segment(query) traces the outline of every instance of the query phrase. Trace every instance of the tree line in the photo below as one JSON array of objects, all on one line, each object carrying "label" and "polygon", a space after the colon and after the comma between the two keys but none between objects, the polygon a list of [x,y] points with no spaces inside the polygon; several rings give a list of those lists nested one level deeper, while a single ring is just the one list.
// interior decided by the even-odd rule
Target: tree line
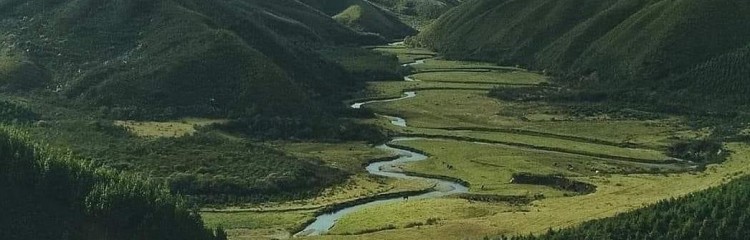
[{"label": "tree line", "polygon": [[91,162],[78,159],[66,151],[56,150],[33,142],[27,134],[13,128],[2,126],[0,130],[0,203],[0,239],[190,239],[203,240],[226,239],[226,235],[220,228],[216,231],[206,228],[197,212],[182,198],[171,194],[161,183],[134,175],[96,167]]}]

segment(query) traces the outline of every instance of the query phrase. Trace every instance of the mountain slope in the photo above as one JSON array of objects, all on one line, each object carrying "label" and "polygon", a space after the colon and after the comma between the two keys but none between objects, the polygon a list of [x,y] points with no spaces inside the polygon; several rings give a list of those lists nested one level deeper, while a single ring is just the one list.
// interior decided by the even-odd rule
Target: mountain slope
[{"label": "mountain slope", "polygon": [[395,13],[406,23],[415,28],[420,30],[427,26],[434,20],[440,17],[444,13],[450,9],[460,4],[461,0],[370,0],[370,1]]},{"label": "mountain slope", "polygon": [[343,24],[359,31],[376,33],[390,40],[402,39],[405,37],[416,34],[416,30],[405,24],[395,15],[391,12],[366,0],[302,0],[300,1],[311,6],[329,15],[337,21]]},{"label": "mountain slope", "polygon": [[335,99],[348,89],[356,85],[339,66],[319,56],[314,50],[321,47],[340,44],[352,45],[383,43],[382,38],[353,31],[306,5],[294,0],[267,1],[255,0],[221,0],[217,1],[185,0],[50,1],[38,0],[26,1],[6,0],[0,2],[0,28],[5,33],[0,39],[4,43],[0,52],[0,66],[11,66],[6,70],[0,67],[0,76],[20,71],[12,66],[25,66],[26,75],[52,76],[44,83],[32,83],[21,77],[8,77],[4,87],[21,89],[40,85],[90,106],[101,106],[104,112],[128,112],[129,117],[158,114],[223,116],[251,112],[273,115],[306,113],[312,108],[297,103],[328,98]]},{"label": "mountain slope", "polygon": [[[520,64],[539,70],[545,69],[571,85],[604,91],[625,91],[632,95],[677,99],[687,99],[701,96],[700,102],[706,99],[718,100],[746,101],[745,88],[735,88],[739,85],[745,86],[748,77],[735,72],[724,78],[703,78],[700,83],[688,81],[698,81],[695,76],[706,76],[719,69],[708,69],[707,64],[724,56],[743,55],[742,50],[750,41],[750,28],[746,27],[750,19],[750,2],[736,0],[706,1],[688,0],[610,0],[598,1],[564,0],[557,1],[541,0],[520,1],[516,0],[473,0],[464,3],[448,12],[430,28],[422,33],[416,40],[453,58],[487,60],[505,64]],[[748,62],[734,56],[733,64],[747,67]],[[696,88],[695,84],[714,86],[710,89]]]}]

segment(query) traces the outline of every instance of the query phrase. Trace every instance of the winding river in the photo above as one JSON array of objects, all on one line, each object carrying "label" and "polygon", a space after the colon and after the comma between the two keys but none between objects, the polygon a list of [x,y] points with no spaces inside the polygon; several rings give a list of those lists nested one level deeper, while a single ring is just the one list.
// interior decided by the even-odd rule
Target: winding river
[{"label": "winding river", "polygon": [[[398,154],[399,158],[394,160],[371,163],[366,168],[367,172],[371,174],[390,178],[429,181],[434,183],[433,191],[419,195],[411,196],[407,199],[402,197],[378,200],[342,209],[332,213],[320,215],[316,217],[315,221],[293,236],[310,236],[323,234],[330,230],[335,224],[340,219],[348,214],[355,212],[368,207],[389,203],[441,197],[454,194],[468,192],[468,188],[458,183],[444,180],[412,176],[402,173],[397,170],[399,166],[407,163],[421,161],[428,159],[425,155],[416,152],[389,146],[385,144],[376,147],[376,148]],[[382,102],[391,102],[416,97],[416,92],[405,92],[403,97],[383,100],[377,100],[355,103],[350,106],[351,108],[358,109],[367,104]],[[401,127],[406,127],[406,120],[398,117],[382,115],[390,120],[393,125]],[[390,141],[390,143],[418,140],[418,138],[397,138]]]}]

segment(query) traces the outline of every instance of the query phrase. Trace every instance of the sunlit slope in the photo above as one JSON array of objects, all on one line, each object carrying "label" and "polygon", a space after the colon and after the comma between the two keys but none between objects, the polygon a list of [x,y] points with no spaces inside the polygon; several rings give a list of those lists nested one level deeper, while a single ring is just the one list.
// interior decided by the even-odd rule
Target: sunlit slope
[{"label": "sunlit slope", "polygon": [[365,0],[300,0],[305,3],[329,15],[338,22],[358,31],[374,33],[382,36],[388,39],[401,39],[407,36],[416,34],[415,30],[401,21],[395,14],[386,9]]}]

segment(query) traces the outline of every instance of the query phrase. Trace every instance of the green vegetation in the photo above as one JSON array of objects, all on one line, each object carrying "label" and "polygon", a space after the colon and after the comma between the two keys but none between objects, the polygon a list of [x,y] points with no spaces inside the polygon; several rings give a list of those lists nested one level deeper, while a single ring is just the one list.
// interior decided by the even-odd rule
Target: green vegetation
[{"label": "green vegetation", "polygon": [[[9,87],[27,88],[33,86],[56,95],[63,95],[70,101],[97,110],[106,116],[123,119],[167,119],[182,116],[199,116],[222,117],[261,114],[265,116],[282,115],[297,116],[321,111],[322,103],[337,102],[346,97],[346,91],[359,87],[338,64],[324,58],[313,50],[339,45],[383,44],[383,38],[353,31],[307,5],[294,1],[230,0],[214,2],[200,1],[154,1],[126,0],[114,2],[66,1],[49,2],[34,0],[22,4],[18,1],[5,1],[0,8],[0,28],[4,33],[0,38],[5,43],[0,50],[0,75]],[[308,102],[310,106],[300,106],[298,102]]]},{"label": "green vegetation", "polygon": [[661,112],[684,108],[712,111],[733,111],[747,103],[747,89],[744,83],[747,77],[750,31],[746,23],[750,21],[750,4],[744,1],[730,0],[707,2],[693,0],[675,1],[609,0],[583,3],[577,0],[551,1],[544,0],[514,1],[477,0],[467,2],[449,11],[410,43],[430,47],[450,58],[482,60],[508,65],[520,65],[552,74],[561,83],[598,94],[615,101],[624,100],[638,103],[642,106],[660,105]]},{"label": "green vegetation", "polygon": [[36,120],[40,117],[36,113],[32,112],[28,107],[15,103],[8,101],[0,101],[0,122],[7,123],[28,123]]},{"label": "green vegetation", "polygon": [[[352,233],[356,239],[406,239],[423,238],[460,239],[490,236],[544,233],[547,229],[573,226],[592,219],[609,217],[672,197],[677,197],[724,183],[747,173],[747,145],[722,142],[738,132],[742,125],[722,126],[727,121],[717,121],[718,117],[690,117],[611,106],[603,102],[586,100],[586,95],[546,83],[546,77],[517,68],[496,66],[492,64],[427,59],[424,64],[414,65],[416,82],[373,82],[360,96],[368,98],[398,97],[405,91],[416,91],[416,97],[393,102],[373,103],[364,107],[379,114],[403,117],[407,120],[407,127],[393,127],[387,118],[366,121],[381,125],[397,136],[430,138],[397,142],[403,145],[429,154],[428,160],[392,167],[396,171],[462,180],[471,186],[469,195],[381,205],[359,211],[346,216],[337,223],[329,234],[318,239],[346,239]],[[376,50],[397,53],[404,59],[412,58],[417,51],[389,45]],[[441,219],[428,225],[425,219]],[[557,98],[551,101],[537,96]]]},{"label": "green vegetation", "polygon": [[447,176],[464,180],[470,184],[472,193],[505,195],[506,196],[531,196],[541,193],[548,197],[560,197],[573,192],[564,191],[542,184],[522,184],[511,182],[517,174],[531,172],[542,175],[561,175],[575,177],[596,175],[596,171],[607,172],[632,171],[638,171],[639,166],[634,164],[612,161],[590,157],[572,155],[561,153],[553,153],[503,146],[493,146],[467,142],[440,140],[424,140],[403,142],[399,144],[425,151],[432,156],[430,160],[412,164],[402,167],[405,171],[431,174],[432,175]]},{"label": "green vegetation", "polygon": [[521,71],[515,71],[511,72],[503,71],[479,72],[472,72],[462,71],[460,72],[435,72],[419,73],[412,76],[414,79],[418,80],[440,82],[470,83],[487,84],[496,84],[500,85],[504,84],[511,85],[537,85],[547,81],[544,77],[537,74]]},{"label": "green vegetation", "polygon": [[[391,154],[371,147],[371,145],[364,142],[342,142],[332,143],[310,142],[301,142],[297,143],[281,142],[283,143],[271,145],[274,147],[282,150],[290,155],[305,159],[318,159],[328,165],[344,170],[351,173],[364,173],[363,165],[375,159],[384,159],[392,156]],[[356,185],[362,185],[361,182]]]},{"label": "green vegetation", "polygon": [[383,194],[391,194],[408,191],[418,191],[430,188],[432,184],[418,181],[386,179],[367,175],[364,171],[363,165],[375,159],[389,158],[391,153],[381,151],[361,142],[335,143],[303,142],[273,142],[273,147],[280,149],[289,154],[299,158],[319,160],[329,166],[338,168],[353,174],[346,182],[328,187],[314,196],[297,200],[281,200],[277,202],[271,202],[251,203],[228,207],[222,207],[215,209],[204,209],[201,213],[208,226],[225,226],[231,239],[264,239],[285,238],[296,232],[307,222],[313,219],[316,212],[327,207],[358,199],[376,196]]},{"label": "green vegetation", "polygon": [[[366,50],[340,47],[384,43],[383,38],[354,31],[309,6],[295,1],[229,0],[214,3],[203,1],[153,1],[125,0],[115,3],[100,3],[88,1],[59,1],[52,5],[40,0],[35,0],[22,4],[17,1],[5,2],[0,9],[0,29],[7,30],[0,40],[6,43],[0,47],[0,81],[5,81],[8,89],[29,90],[13,94],[23,100],[43,101],[57,108],[64,108],[75,119],[155,120],[162,121],[190,117],[207,117],[233,120],[223,128],[264,139],[314,138],[359,140],[380,135],[377,131],[340,118],[348,116],[340,102],[350,97],[352,91],[362,88],[365,80],[401,78],[395,58]],[[61,115],[50,112],[48,118],[59,119]],[[366,56],[356,59],[346,59],[354,54]],[[48,108],[37,111],[48,113]]]},{"label": "green vegetation", "polygon": [[190,135],[196,133],[198,128],[212,124],[217,124],[225,122],[225,120],[199,119],[184,119],[180,121],[166,122],[160,122],[150,121],[146,122],[130,121],[116,121],[113,123],[126,129],[131,133],[141,137],[180,137]]},{"label": "green vegetation", "polygon": [[223,124],[218,124],[213,127],[219,130],[231,132],[240,134],[247,138],[259,140],[293,140],[295,139],[329,141],[368,141],[373,143],[377,143],[386,140],[386,136],[384,132],[372,125],[359,123],[349,120],[342,120],[327,116],[308,116],[307,118],[293,117],[279,117],[265,118],[261,116],[257,116],[250,118],[243,118]]},{"label": "green vegetation", "polygon": [[[29,132],[30,137],[58,148],[72,149],[71,156],[87,160],[86,167],[101,167],[129,173],[94,189],[114,196],[89,195],[106,202],[86,213],[84,208],[68,208],[45,203],[44,199],[69,198],[49,186],[23,198],[28,202],[9,208],[9,217],[28,213],[17,222],[3,219],[4,227],[18,228],[19,239],[57,239],[66,237],[24,237],[30,231],[52,235],[62,233],[72,235],[91,230],[91,239],[111,238],[116,239],[203,239],[201,222],[195,211],[182,214],[188,204],[166,193],[184,194],[192,207],[240,205],[315,198],[324,193],[347,199],[403,189],[390,187],[391,182],[369,179],[374,187],[348,195],[330,190],[350,181],[353,174],[326,165],[323,161],[298,158],[240,136],[260,133],[256,139],[314,138],[335,141],[354,139],[377,141],[384,137],[380,131],[340,117],[349,115],[340,101],[364,85],[361,79],[352,78],[351,66],[320,53],[343,45],[350,46],[379,44],[385,41],[382,37],[356,32],[314,9],[295,1],[228,0],[219,2],[158,0],[154,1],[128,0],[111,2],[30,0],[0,2],[0,42],[0,88],[5,90],[0,103],[0,122],[11,123]],[[104,177],[97,175],[63,191],[84,196],[69,197],[85,201],[87,192],[73,187],[94,183]],[[372,62],[389,59],[380,70],[398,65],[396,58],[372,52],[377,58],[361,60]],[[205,122],[186,120],[182,117],[209,117],[224,120],[207,127]],[[125,179],[144,179],[159,190],[142,189]],[[15,205],[17,198],[2,202],[2,206]],[[233,128],[234,132],[216,131],[223,127]],[[406,190],[426,188],[407,184]],[[123,216],[109,222],[108,214]],[[28,223],[47,216],[36,225]],[[47,187],[54,196],[43,195]],[[137,199],[140,193],[149,199]],[[15,240],[15,235],[2,235]],[[199,230],[187,229],[199,225]],[[16,234],[3,230],[1,234]]]},{"label": "green vegetation", "polygon": [[439,59],[432,59],[425,59],[423,64],[413,66],[417,72],[442,71],[466,72],[475,71],[481,71],[483,70],[488,72],[492,70],[519,71],[526,71],[523,69],[515,67],[499,66],[493,63],[481,62],[455,61]]},{"label": "green vegetation", "polygon": [[701,139],[683,142],[679,142],[669,147],[668,154],[673,157],[684,159],[705,164],[708,163],[719,163],[725,160],[729,153],[724,148],[722,143],[716,140]]},{"label": "green vegetation", "polygon": [[368,81],[400,80],[404,74],[404,70],[400,66],[398,59],[395,54],[384,53],[361,48],[345,48],[337,48],[322,50],[320,53],[338,63],[355,78],[363,82]]},{"label": "green vegetation", "polygon": [[305,214],[297,212],[285,212],[281,211],[277,212],[258,212],[248,211],[244,212],[240,211],[236,212],[230,211],[217,211],[215,212],[204,212],[201,214],[207,225],[211,227],[216,226],[216,227],[220,226],[226,229],[232,229],[228,232],[231,236],[233,229],[258,229],[279,228],[291,230],[305,223],[312,217],[312,212],[308,212]]},{"label": "green vegetation", "polygon": [[509,237],[511,238],[501,237],[496,239],[528,240],[537,239],[694,239],[745,239],[750,232],[744,224],[750,213],[746,207],[750,198],[750,177],[743,177],[722,186],[691,194],[681,198],[665,200],[645,208],[604,219],[587,222],[577,227],[556,231],[550,230],[545,234],[539,236]]},{"label": "green vegetation", "polygon": [[[531,184],[548,186],[560,190],[572,192],[578,194],[588,194],[596,192],[596,186],[594,185],[569,179],[561,175],[542,175],[538,174],[521,172],[513,175],[511,182],[515,184]],[[543,198],[543,195],[535,195],[535,198]]]},{"label": "green vegetation", "polygon": [[[356,235],[356,239],[412,239],[420,237],[431,237],[443,239],[462,239],[471,238],[480,239],[484,236],[542,234],[551,228],[556,229],[573,226],[592,219],[604,218],[643,207],[669,198],[682,196],[714,186],[718,186],[746,174],[750,169],[748,164],[749,148],[744,144],[731,144],[727,147],[732,153],[728,160],[720,165],[709,165],[706,171],[699,173],[659,174],[634,174],[626,175],[612,174],[584,177],[577,177],[572,179],[597,185],[597,193],[567,197],[556,197],[550,196],[519,207],[503,208],[504,204],[478,201],[473,202],[461,199],[448,198],[383,205],[352,214],[338,222],[334,230],[336,234],[321,237],[315,239],[347,239],[345,235],[336,235],[348,232],[353,233],[368,229],[374,229],[392,224],[397,228],[392,231],[383,231],[360,235]],[[423,221],[429,217],[437,217],[443,219],[436,225],[407,229],[402,227],[409,223]],[[481,215],[471,215],[472,212],[485,212]]]},{"label": "green vegetation", "polygon": [[41,86],[50,80],[49,73],[35,64],[31,62],[20,59],[17,54],[7,56],[3,56],[0,51],[0,87],[5,90],[27,90]]},{"label": "green vegetation", "polygon": [[[479,218],[488,216],[498,212],[523,211],[523,206],[514,206],[506,204],[486,203],[467,204],[467,200],[453,198],[445,199],[432,199],[420,201],[407,201],[371,207],[363,210],[359,213],[348,215],[335,225],[331,232],[331,239],[344,238],[348,235],[354,235],[358,237],[366,236],[370,233],[393,229],[398,229],[402,231],[410,231],[421,232],[420,228],[424,228],[434,230],[434,227],[442,225],[446,222],[469,218]],[[409,239],[402,235],[392,235],[384,238],[391,239],[396,238]],[[447,234],[443,239],[449,238]],[[370,237],[376,239],[378,237]]]},{"label": "green vegetation", "polygon": [[436,19],[447,10],[459,4],[460,0],[373,0],[372,2],[382,5],[390,9],[395,9],[399,13],[412,16],[418,16],[427,19]]},{"label": "green vegetation", "polygon": [[414,131],[411,135],[416,136],[433,136],[438,137],[445,136],[445,138],[490,143],[504,144],[508,145],[535,149],[569,153],[574,154],[615,159],[627,161],[644,162],[667,162],[669,159],[665,154],[658,150],[630,147],[629,149],[626,145],[593,143],[583,139],[567,139],[563,136],[532,136],[535,135],[521,132],[517,133],[487,132],[478,129],[474,131],[469,130],[459,131],[427,130]]},{"label": "green vegetation", "polygon": [[379,46],[372,49],[380,52],[392,53],[390,54],[396,54],[400,64],[406,64],[413,63],[418,60],[423,59],[431,58],[437,56],[434,52],[424,49],[407,48],[402,45],[395,46]]},{"label": "green vegetation", "polygon": [[297,199],[313,195],[330,185],[341,182],[346,178],[347,174],[337,169],[321,166],[313,162],[288,156],[276,150],[240,139],[231,139],[217,133],[201,131],[178,138],[143,138],[132,135],[124,128],[107,121],[60,120],[38,124],[29,128],[31,136],[57,146],[69,148],[76,154],[92,160],[94,163],[125,171],[142,173],[154,178],[166,180],[173,191],[190,196],[204,203],[218,203],[222,204],[266,201],[270,199]]},{"label": "green vegetation", "polygon": [[414,29],[403,23],[398,17],[388,10],[373,4],[369,1],[365,0],[302,0],[300,1],[320,10],[327,14],[340,23],[353,29],[363,32],[375,33],[389,40],[399,40],[417,33]]},{"label": "green vegetation", "polygon": [[[736,207],[746,205],[750,149],[747,144],[746,85],[750,59],[749,3],[729,0],[706,3],[695,0],[605,0],[592,3],[578,0],[329,0],[116,0],[7,0],[0,3],[0,122],[14,126],[0,128],[0,180],[4,217],[0,219],[0,239],[236,239],[287,239],[321,212],[381,198],[446,189],[435,182],[371,176],[362,167],[374,161],[394,159],[393,154],[373,146],[401,137],[390,144],[430,155],[425,161],[383,166],[395,172],[459,182],[469,188],[468,193],[428,199],[407,199],[364,209],[343,217],[323,239],[459,239],[489,236],[521,236],[583,225],[542,235],[542,239],[573,238],[742,238],[745,215]],[[410,98],[369,104],[358,110],[346,109],[345,99],[383,99],[402,96],[406,91]],[[447,12],[417,37],[407,37]],[[392,125],[393,115],[407,120],[406,126]],[[377,46],[389,40],[406,38],[405,43]],[[447,59],[485,60],[490,62],[452,61]],[[51,151],[58,148],[70,149],[72,153]],[[652,204],[648,209],[621,214]],[[715,188],[740,177],[728,186]]]},{"label": "green vegetation", "polygon": [[401,20],[415,28],[420,30],[424,28],[448,10],[460,4],[461,0],[369,0],[372,2],[390,10],[398,15]]},{"label": "green vegetation", "polygon": [[0,175],[3,179],[0,189],[3,193],[0,203],[3,208],[0,220],[0,238],[5,239],[129,239],[217,239],[212,232],[204,227],[201,219],[182,198],[173,196],[158,182],[143,180],[138,176],[95,167],[90,162],[74,157],[69,153],[47,149],[30,141],[31,137],[13,128],[3,126],[0,130],[0,153],[3,159],[0,163]]}]

